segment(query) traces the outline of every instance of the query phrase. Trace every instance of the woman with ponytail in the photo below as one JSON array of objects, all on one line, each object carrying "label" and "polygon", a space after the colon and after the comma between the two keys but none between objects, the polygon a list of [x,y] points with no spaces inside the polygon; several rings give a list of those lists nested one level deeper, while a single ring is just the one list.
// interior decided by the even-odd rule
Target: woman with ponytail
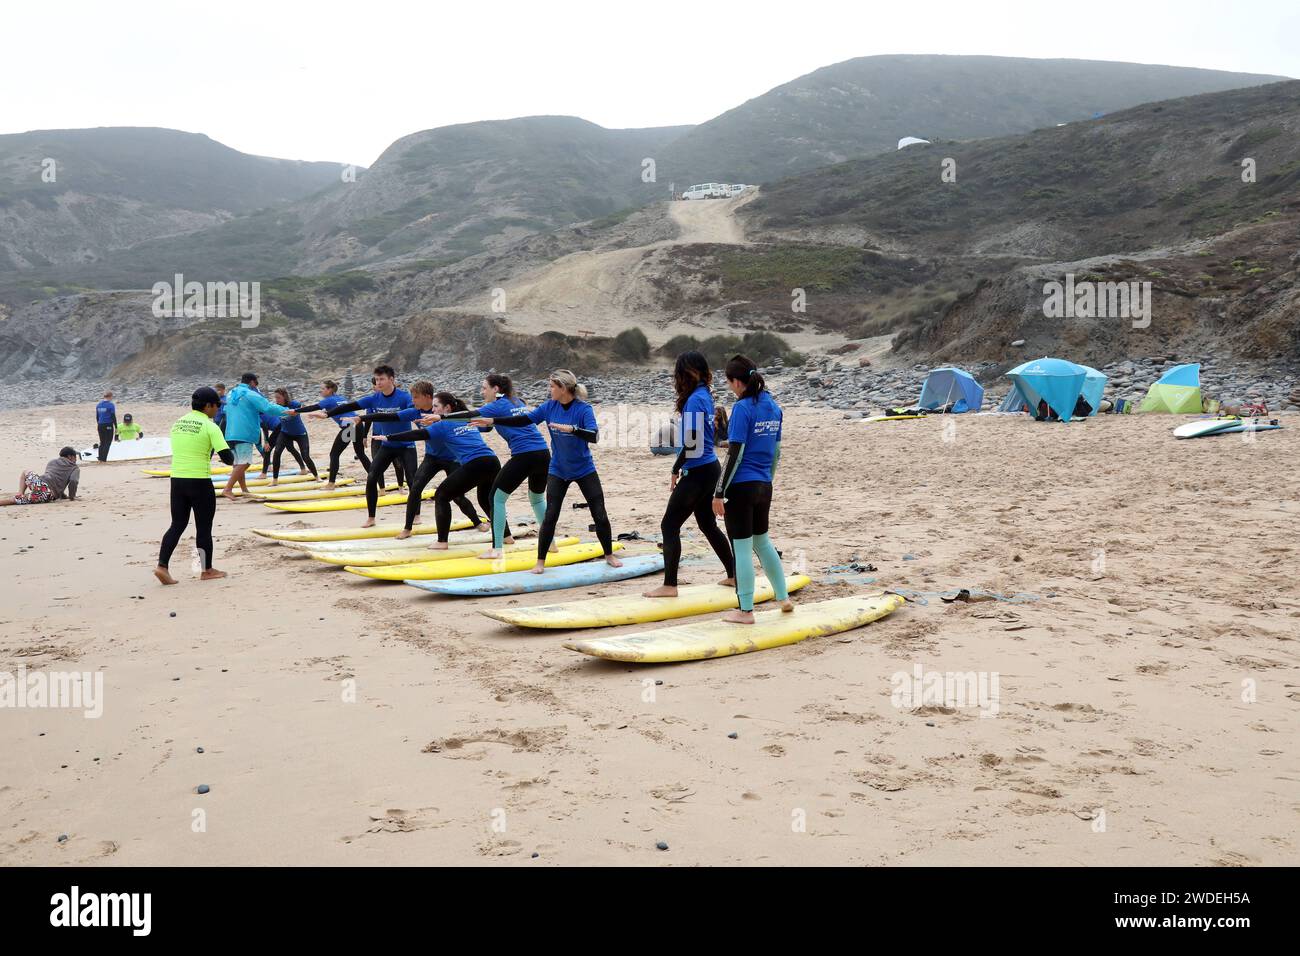
[{"label": "woman with ponytail", "polygon": [[[514,542],[506,518],[506,503],[510,495],[526,480],[528,484],[528,498],[539,527],[544,523],[546,504],[545,494],[551,457],[550,451],[537,426],[530,422],[521,427],[499,426],[498,431],[506,441],[510,451],[510,459],[500,470],[491,489],[493,548],[480,556],[486,559],[501,558],[503,545]],[[483,405],[475,411],[468,410],[443,416],[433,415],[419,419],[423,425],[440,420],[464,420],[495,417],[507,418],[528,413],[527,405],[516,398],[512,381],[507,375],[491,373],[484,378],[482,385]]]},{"label": "woman with ponytail", "polygon": [[478,417],[470,423],[482,427],[518,427],[546,423],[550,431],[552,446],[546,489],[546,506],[538,543],[538,560],[532,573],[543,573],[547,554],[553,540],[559,516],[569,485],[577,484],[590,508],[591,516],[608,565],[621,568],[622,563],[613,552],[612,530],[606,511],[602,487],[589,446],[598,440],[597,422],[591,405],[586,402],[587,390],[570,370],[560,369],[550,376],[550,399],[530,412],[509,416]]},{"label": "woman with ponytail", "polygon": [[735,568],[732,551],[726,536],[719,528],[711,507],[712,494],[719,480],[721,469],[714,447],[716,416],[711,392],[712,372],[704,355],[697,351],[687,351],[677,357],[674,373],[677,411],[680,417],[680,438],[682,449],[674,463],[670,480],[671,493],[661,524],[664,565],[664,585],[643,593],[650,598],[678,596],[677,575],[682,550],[680,532],[687,518],[694,515],[697,524],[723,565],[726,575],[721,585],[735,586]]},{"label": "woman with ponytail", "polygon": [[724,616],[725,621],[752,625],[755,583],[753,555],[757,554],[783,611],[793,611],[780,558],[768,535],[773,480],[780,455],[782,412],[766,389],[764,380],[753,362],[738,354],[728,362],[725,371],[728,386],[736,397],[730,416],[727,461],[718,479],[713,498],[713,512],[724,519],[735,557],[735,575],[739,609]]}]

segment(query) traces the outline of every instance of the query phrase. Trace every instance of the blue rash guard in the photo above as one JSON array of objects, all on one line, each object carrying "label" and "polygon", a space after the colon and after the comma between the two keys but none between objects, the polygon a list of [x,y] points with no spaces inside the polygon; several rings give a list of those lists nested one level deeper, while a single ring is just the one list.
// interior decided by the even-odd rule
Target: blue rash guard
[{"label": "blue rash guard", "polygon": [[96,421],[98,426],[113,425],[116,423],[116,411],[115,404],[109,400],[103,400],[98,403],[96,407]]},{"label": "blue rash guard", "polygon": [[[551,430],[552,455],[548,473],[556,477],[570,481],[582,478],[597,470],[591,453],[589,440],[572,433],[559,432]],[[597,424],[593,408],[586,402],[576,398],[566,406],[553,399],[548,400],[532,411],[512,419],[524,418],[536,425],[543,423],[565,424],[586,431],[594,442],[597,432]]]},{"label": "blue rash guard", "polygon": [[782,412],[767,390],[762,390],[755,398],[743,398],[736,401],[732,408],[728,432],[729,443],[743,445],[740,463],[725,484],[729,485],[752,481],[769,482],[773,480],[774,468],[782,432]]},{"label": "blue rash guard", "polygon": [[451,453],[450,457],[454,458],[461,466],[477,458],[495,457],[495,453],[488,446],[477,428],[462,421],[441,420],[426,427],[425,431],[430,437],[430,441],[443,443]]},{"label": "blue rash guard", "polygon": [[[303,436],[307,434],[307,430],[305,424],[300,416],[283,416],[279,421],[279,426],[282,433],[287,436]],[[302,403],[298,401],[291,401],[287,407],[293,409],[297,409],[301,407]]]},{"label": "blue rash guard", "polygon": [[715,407],[709,387],[701,382],[688,398],[683,408],[680,433],[683,446],[674,470],[680,469],[687,474],[692,467],[702,467],[718,461],[715,450]]},{"label": "blue rash guard", "polygon": [[[494,426],[505,440],[512,455],[548,450],[548,445],[535,424],[529,424],[522,426]],[[523,403],[504,396],[500,396],[473,413],[473,417],[506,418],[528,414],[528,407]]]},{"label": "blue rash guard", "polygon": [[[318,404],[320,410],[330,414],[332,409],[344,403],[344,399],[337,395],[332,395],[321,398]],[[331,417],[341,430],[356,421],[355,416],[348,414],[343,414],[335,416],[331,414]]]},{"label": "blue rash guard", "polygon": [[[396,387],[393,392],[387,396],[377,391],[356,400],[355,403],[370,414],[393,414],[414,408],[410,392]],[[400,421],[374,421],[371,435],[380,437],[405,431],[404,422]],[[414,448],[414,441],[390,441],[385,438],[383,445],[390,448]],[[426,413],[419,413],[415,417]]]}]

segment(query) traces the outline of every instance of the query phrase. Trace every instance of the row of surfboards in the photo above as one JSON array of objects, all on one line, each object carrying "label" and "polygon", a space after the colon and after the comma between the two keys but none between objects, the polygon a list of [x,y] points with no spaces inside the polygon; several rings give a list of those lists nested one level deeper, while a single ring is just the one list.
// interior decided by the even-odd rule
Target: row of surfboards
[{"label": "row of surfboards", "polygon": [[[373,580],[401,582],[432,594],[454,597],[488,597],[587,587],[658,573],[664,569],[661,554],[626,556],[620,569],[605,563],[599,543],[581,543],[575,538],[557,539],[543,575],[532,574],[537,543],[525,540],[507,548],[503,559],[487,560],[476,557],[491,541],[463,520],[454,524],[449,548],[440,552],[429,547],[431,528],[419,525],[409,539],[396,539],[399,525],[381,525],[367,529],[254,529],[254,533],[307,557]],[[794,613],[763,612],[752,627],[710,619],[626,635],[567,640],[564,647],[592,656],[624,662],[657,663],[705,659],[788,645],[815,635],[837,633],[859,627],[893,612],[905,602],[897,594],[846,598],[799,605]],[[615,595],[524,607],[499,608],[480,611],[487,617],[516,627],[553,630],[576,630],[661,622],[728,610],[738,606],[734,588],[714,584],[682,586],[676,598],[646,598],[640,595]],[[756,583],[755,604],[769,603],[775,595],[770,583],[760,578]],[[810,583],[806,575],[791,575],[786,582],[791,593]]]},{"label": "row of surfboards", "polygon": [[1275,430],[1282,427],[1276,420],[1262,421],[1258,419],[1248,420],[1238,417],[1229,417],[1198,420],[1180,425],[1173,429],[1173,435],[1177,438],[1183,439],[1218,435]]}]

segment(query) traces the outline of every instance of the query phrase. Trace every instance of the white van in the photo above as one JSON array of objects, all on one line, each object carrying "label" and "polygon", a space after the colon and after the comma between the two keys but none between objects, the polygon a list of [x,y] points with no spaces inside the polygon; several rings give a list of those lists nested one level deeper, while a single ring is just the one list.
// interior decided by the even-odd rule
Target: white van
[{"label": "white van", "polygon": [[683,199],[692,200],[722,198],[726,198],[730,195],[728,184],[712,183],[705,183],[690,186],[682,195]]}]

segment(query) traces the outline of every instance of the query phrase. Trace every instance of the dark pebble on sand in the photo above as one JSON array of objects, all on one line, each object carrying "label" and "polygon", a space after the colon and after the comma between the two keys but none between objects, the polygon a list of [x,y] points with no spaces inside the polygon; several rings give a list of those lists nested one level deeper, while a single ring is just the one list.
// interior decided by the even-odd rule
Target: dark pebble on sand
[{"label": "dark pebble on sand", "polygon": [[667,843],[663,841],[658,841],[656,844],[656,848],[662,851],[666,851],[670,848]]},{"label": "dark pebble on sand", "polygon": [[656,686],[661,686],[663,685],[663,681],[661,680],[656,680],[655,683]]},{"label": "dark pebble on sand", "polygon": [[932,722],[926,722],[926,726],[931,727],[935,727],[935,724]]},{"label": "dark pebble on sand", "polygon": [[179,676],[171,678],[174,681],[179,681],[181,678]]},{"label": "dark pebble on sand", "polygon": [[204,748],[200,746],[196,748],[196,752],[200,754],[205,753]]},{"label": "dark pebble on sand", "polygon": [[70,837],[66,834],[60,834],[57,839],[57,842],[61,843],[66,842]]},{"label": "dark pebble on sand", "polygon": [[169,615],[170,617],[174,618],[177,616],[176,612],[172,611]]},{"label": "dark pebble on sand", "polygon": [[733,731],[727,735],[729,739],[738,739],[738,733]]},{"label": "dark pebble on sand", "polygon": [[539,853],[536,852],[532,853],[531,858],[535,859],[539,857],[540,855]]},{"label": "dark pebble on sand", "polygon": [[206,785],[199,785],[196,789],[197,794],[205,794],[209,792],[209,786],[205,784]]}]

